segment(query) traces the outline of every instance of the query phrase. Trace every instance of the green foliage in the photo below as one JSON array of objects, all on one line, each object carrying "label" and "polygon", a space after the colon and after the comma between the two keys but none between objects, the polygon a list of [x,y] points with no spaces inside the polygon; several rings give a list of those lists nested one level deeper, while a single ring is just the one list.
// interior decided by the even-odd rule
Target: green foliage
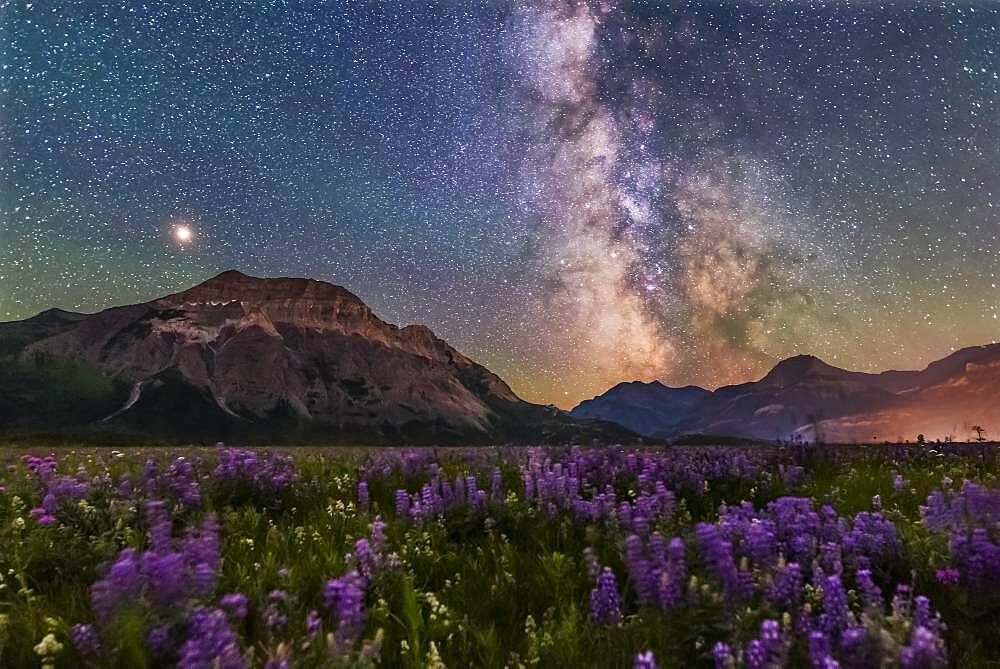
[{"label": "green foliage", "polygon": [[[641,607],[629,591],[621,562],[623,534],[617,527],[583,523],[566,515],[549,515],[523,502],[517,465],[496,457],[506,485],[507,502],[493,510],[488,523],[470,512],[418,525],[395,516],[395,489],[416,490],[422,479],[397,472],[370,480],[370,509],[357,508],[357,474],[369,452],[355,449],[295,451],[300,480],[291,494],[281,499],[261,499],[249,494],[222,494],[203,484],[203,511],[216,511],[222,526],[222,570],[216,595],[242,591],[251,603],[251,616],[239,630],[258,667],[279,642],[293,643],[300,666],[320,666],[326,641],[304,645],[303,622],[308,611],[322,608],[324,582],[345,572],[355,540],[368,534],[375,515],[387,520],[388,549],[398,555],[400,566],[376,577],[369,592],[367,640],[382,630],[381,666],[426,667],[435,650],[447,667],[533,667],[627,666],[636,652],[653,649],[663,666],[711,666],[711,645],[732,634],[751,639],[768,611],[749,609],[728,620],[715,600],[687,603],[668,613]],[[973,606],[958,587],[937,583],[933,574],[949,561],[947,539],[928,531],[919,520],[919,506],[945,476],[998,484],[994,461],[929,456],[897,463],[874,457],[837,460],[819,457],[808,463],[805,480],[792,491],[776,479],[768,487],[737,479],[679,493],[677,512],[656,528],[667,536],[689,536],[694,521],[716,518],[719,504],[747,499],[759,505],[788,493],[828,500],[845,514],[872,509],[872,497],[878,495],[885,513],[897,524],[905,548],[892,575],[928,594],[945,619],[951,656],[960,666],[988,666],[997,659],[998,612]],[[0,617],[0,666],[38,666],[33,648],[58,619],[57,636],[68,648],[57,660],[58,667],[80,666],[67,637],[69,624],[93,621],[87,592],[102,567],[125,546],[142,547],[146,541],[139,508],[101,494],[60,516],[58,525],[39,526],[26,513],[39,499],[15,451],[8,451],[0,507]],[[106,471],[114,480],[140,471],[147,456],[166,463],[178,455],[211,461],[211,450],[138,450],[116,457],[107,449],[59,450],[62,472],[84,467],[93,475]],[[625,617],[620,627],[595,627],[589,620],[590,580],[582,557],[587,545],[621,577]],[[114,623],[114,667],[152,666],[146,645],[148,624],[139,608],[122,611]],[[292,593],[291,640],[272,637],[260,624],[260,612],[274,588]],[[468,472],[468,464],[442,450],[438,460],[449,477]],[[57,372],[82,387],[91,382],[84,372],[65,369]],[[902,474],[906,485],[897,490],[892,480]],[[619,492],[626,499],[631,494],[627,483]]]}]

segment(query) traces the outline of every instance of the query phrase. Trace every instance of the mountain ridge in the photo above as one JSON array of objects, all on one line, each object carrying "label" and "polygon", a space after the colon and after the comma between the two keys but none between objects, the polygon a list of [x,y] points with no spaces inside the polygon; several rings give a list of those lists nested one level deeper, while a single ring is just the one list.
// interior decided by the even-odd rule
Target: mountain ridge
[{"label": "mountain ridge", "polygon": [[[924,434],[928,438],[956,438],[973,424],[1000,425],[1000,343],[963,348],[918,370],[888,370],[877,374],[840,369],[812,355],[799,355],[780,361],[760,379],[707,391],[697,403],[668,405],[672,399],[657,398],[672,414],[644,416],[644,422],[636,422],[635,412],[644,410],[642,398],[623,404],[617,390],[622,384],[572,409],[570,415],[596,416],[625,425],[641,434],[668,437],[694,433],[762,439],[788,439],[852,441],[857,442],[903,438]],[[657,393],[672,391],[660,384]],[[631,387],[647,388],[652,384]]]},{"label": "mountain ridge", "polygon": [[[0,429],[17,431],[77,427],[199,438],[273,439],[286,437],[355,440],[379,443],[469,442],[587,438],[631,440],[635,435],[616,425],[579,421],[519,399],[502,379],[456,350],[423,325],[399,327],[382,321],[355,295],[341,286],[311,279],[253,277],[231,269],[187,289],[145,302],[108,308],[95,314],[49,317],[0,324],[0,343],[7,341],[8,364],[0,382],[9,391],[0,404]],[[38,415],[54,415],[58,419],[39,424]]]}]

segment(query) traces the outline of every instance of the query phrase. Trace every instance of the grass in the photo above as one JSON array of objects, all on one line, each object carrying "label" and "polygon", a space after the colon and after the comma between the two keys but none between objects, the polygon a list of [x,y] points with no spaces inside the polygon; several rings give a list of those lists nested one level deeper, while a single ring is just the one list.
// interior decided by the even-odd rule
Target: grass
[{"label": "grass", "polygon": [[[622,562],[624,533],[618,526],[582,522],[566,514],[552,515],[525,502],[518,468],[524,453],[498,449],[438,451],[435,459],[449,476],[474,471],[485,488],[494,465],[502,470],[507,501],[483,514],[466,510],[420,525],[396,517],[394,494],[399,487],[414,492],[427,478],[426,467],[409,473],[400,465],[379,476],[369,476],[371,507],[358,508],[358,475],[384,454],[370,449],[291,449],[300,480],[288,493],[272,499],[227,491],[201,479],[202,509],[174,511],[179,524],[191,523],[207,511],[217,512],[222,528],[222,565],[215,593],[244,592],[251,602],[251,615],[237,629],[255,667],[283,643],[293,646],[300,666],[327,666],[322,643],[303,649],[305,613],[322,607],[324,582],[347,571],[355,540],[368,535],[373,517],[386,519],[389,549],[397,553],[402,564],[375,577],[369,590],[366,639],[381,635],[380,666],[421,667],[432,665],[436,654],[446,666],[628,667],[635,653],[652,648],[663,666],[711,666],[711,645],[721,638],[752,638],[767,610],[750,609],[729,617],[710,599],[665,613],[640,606],[629,591]],[[711,479],[703,490],[678,490],[678,512],[656,527],[667,536],[689,536],[695,521],[715,521],[720,504],[748,500],[759,506],[788,493],[831,503],[842,515],[871,510],[875,494],[901,534],[904,548],[894,568],[894,577],[929,595],[946,622],[950,657],[957,666],[1000,666],[1000,629],[996,606],[973,601],[962,587],[939,584],[933,574],[949,560],[947,540],[924,529],[918,507],[945,477],[996,486],[999,470],[995,452],[894,457],[890,450],[808,455],[803,483],[788,489],[767,469],[760,477]],[[26,451],[13,444],[3,451],[7,467],[0,477],[0,615],[0,667],[36,667],[40,659],[33,647],[51,630],[66,648],[55,660],[55,667],[77,666],[85,661],[69,648],[69,626],[94,620],[87,590],[123,546],[142,547],[146,541],[140,501],[117,497],[110,488],[93,493],[86,504],[64,511],[56,524],[43,528],[27,516],[40,497],[19,459]],[[166,464],[178,456],[200,461],[199,472],[211,472],[212,449],[143,449],[55,448],[62,473],[85,468],[90,476],[106,473],[115,481],[141,471],[147,457]],[[590,578],[582,557],[587,546],[616,571],[624,592],[624,623],[608,629],[589,621]],[[121,614],[109,632],[111,651],[91,666],[157,666],[147,650],[148,612],[138,606]],[[282,638],[266,632],[260,619],[268,594],[277,588],[291,593],[289,630]],[[617,492],[627,499],[635,490],[635,480],[620,479]],[[892,485],[897,473],[907,482],[901,490]],[[790,455],[773,455],[771,465]]]}]

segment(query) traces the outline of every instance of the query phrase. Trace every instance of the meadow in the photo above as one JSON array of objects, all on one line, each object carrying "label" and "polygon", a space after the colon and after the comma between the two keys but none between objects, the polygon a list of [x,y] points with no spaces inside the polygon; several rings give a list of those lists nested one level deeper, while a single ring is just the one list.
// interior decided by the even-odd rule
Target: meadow
[{"label": "meadow", "polygon": [[923,446],[813,446],[474,448],[432,449],[46,448],[12,445],[3,449],[0,478],[0,666],[7,667],[407,667],[894,667],[1000,667],[1000,462],[994,445],[930,444]]}]

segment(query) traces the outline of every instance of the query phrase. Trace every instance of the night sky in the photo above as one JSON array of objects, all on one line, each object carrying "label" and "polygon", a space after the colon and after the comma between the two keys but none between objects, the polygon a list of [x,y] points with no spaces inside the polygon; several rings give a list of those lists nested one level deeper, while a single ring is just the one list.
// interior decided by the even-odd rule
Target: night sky
[{"label": "night sky", "polygon": [[526,399],[569,406],[624,379],[713,386],[757,378],[780,358],[810,352],[835,365],[862,370],[920,367],[956,348],[1000,339],[1000,3],[990,2],[513,2],[175,2],[0,2],[0,321],[24,318],[53,305],[82,312],[142,301],[192,285],[230,267],[255,275],[313,277],[346,286],[390,323],[421,323],[507,380]]}]

